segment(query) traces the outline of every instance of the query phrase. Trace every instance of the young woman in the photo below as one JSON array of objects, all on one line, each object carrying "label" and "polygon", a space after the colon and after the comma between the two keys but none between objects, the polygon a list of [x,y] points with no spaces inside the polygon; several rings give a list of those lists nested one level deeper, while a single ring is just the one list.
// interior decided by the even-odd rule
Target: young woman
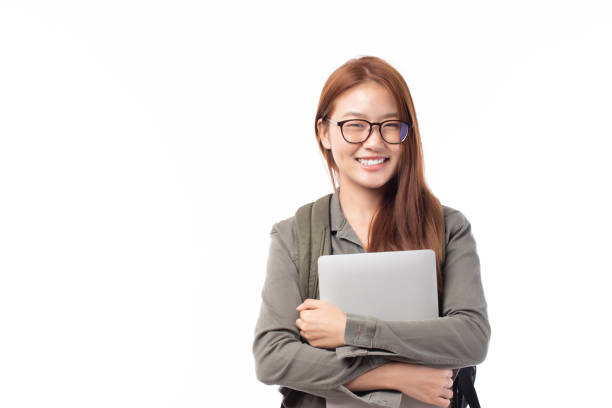
[{"label": "young woman", "polygon": [[327,301],[300,298],[297,263],[297,245],[294,217],[273,225],[266,278],[253,346],[258,380],[268,384],[279,384],[284,395],[283,405],[287,407],[325,407],[325,400],[349,396],[357,401],[397,407],[402,393],[424,402],[441,407],[448,407],[452,396],[453,368],[477,365],[486,357],[490,332],[475,243],[468,220],[457,210],[441,205],[425,184],[420,138],[417,120],[409,89],[401,75],[385,61],[370,56],[349,60],[328,78],[321,95],[315,121],[316,138],[328,166],[335,191],[330,202],[331,247],[334,254],[433,248],[436,254],[441,318],[427,321],[387,321],[344,312]]}]

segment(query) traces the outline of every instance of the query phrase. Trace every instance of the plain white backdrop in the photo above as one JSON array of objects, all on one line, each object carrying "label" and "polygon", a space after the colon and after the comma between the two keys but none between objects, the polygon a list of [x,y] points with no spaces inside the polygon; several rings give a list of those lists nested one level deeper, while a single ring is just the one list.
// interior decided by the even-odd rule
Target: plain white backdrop
[{"label": "plain white backdrop", "polygon": [[492,330],[489,355],[478,371],[477,388],[483,407],[548,406],[607,406],[611,361],[609,349],[610,237],[610,162],[612,71],[610,14],[604,1],[454,1],[228,2],[168,1],[42,2],[1,0],[0,5],[0,407],[149,407],[280,406],[280,393],[256,381],[251,346],[265,272],[270,230],[274,223],[292,215],[299,206],[331,191],[331,184],[315,142],[313,115],[326,77],[347,59],[361,55],[378,55],[396,67],[409,83],[420,124],[428,184],[442,202],[463,212],[471,222],[478,247]]}]

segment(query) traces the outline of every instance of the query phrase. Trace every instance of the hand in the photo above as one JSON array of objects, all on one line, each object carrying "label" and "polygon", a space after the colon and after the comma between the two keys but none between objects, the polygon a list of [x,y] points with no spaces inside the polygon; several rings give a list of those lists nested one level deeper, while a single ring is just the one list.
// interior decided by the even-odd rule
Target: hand
[{"label": "hand", "polygon": [[401,371],[402,375],[394,377],[399,380],[398,389],[403,393],[411,397],[423,402],[444,408],[450,406],[450,400],[453,396],[452,387],[453,382],[452,377],[453,372],[449,369],[437,369],[424,366],[401,363],[392,363],[390,364],[399,364],[394,367]]},{"label": "hand", "polygon": [[327,348],[336,348],[344,345],[344,334],[346,323],[346,316],[344,312],[329,302],[320,300],[310,299],[306,299],[303,303],[296,308],[300,312],[300,316],[296,321],[296,325],[300,330],[300,334],[312,347]]}]

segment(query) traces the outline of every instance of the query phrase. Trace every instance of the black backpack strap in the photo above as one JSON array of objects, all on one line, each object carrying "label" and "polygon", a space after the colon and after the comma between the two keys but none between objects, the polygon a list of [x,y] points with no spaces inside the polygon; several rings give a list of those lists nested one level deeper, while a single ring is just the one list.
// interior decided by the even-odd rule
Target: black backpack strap
[{"label": "black backpack strap", "polygon": [[470,367],[461,368],[455,380],[454,389],[455,397],[459,397],[456,401],[456,407],[463,408],[469,405],[470,408],[480,408],[479,402],[474,385],[476,373],[476,367],[472,366]]},{"label": "black backpack strap", "polygon": [[319,295],[318,280],[318,257],[322,255],[331,255],[330,207],[331,193],[313,202],[300,207],[296,213],[295,218],[296,233],[298,244],[298,263],[300,290],[300,294],[303,300],[309,298],[318,299]]}]

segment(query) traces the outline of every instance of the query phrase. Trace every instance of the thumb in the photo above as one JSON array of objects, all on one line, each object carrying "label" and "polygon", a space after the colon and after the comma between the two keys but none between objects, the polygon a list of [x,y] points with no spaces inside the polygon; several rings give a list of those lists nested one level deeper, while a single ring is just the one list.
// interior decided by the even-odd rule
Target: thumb
[{"label": "thumb", "polygon": [[296,308],[296,310],[300,311],[304,310],[315,309],[319,307],[320,301],[315,299],[306,299],[305,301]]}]

